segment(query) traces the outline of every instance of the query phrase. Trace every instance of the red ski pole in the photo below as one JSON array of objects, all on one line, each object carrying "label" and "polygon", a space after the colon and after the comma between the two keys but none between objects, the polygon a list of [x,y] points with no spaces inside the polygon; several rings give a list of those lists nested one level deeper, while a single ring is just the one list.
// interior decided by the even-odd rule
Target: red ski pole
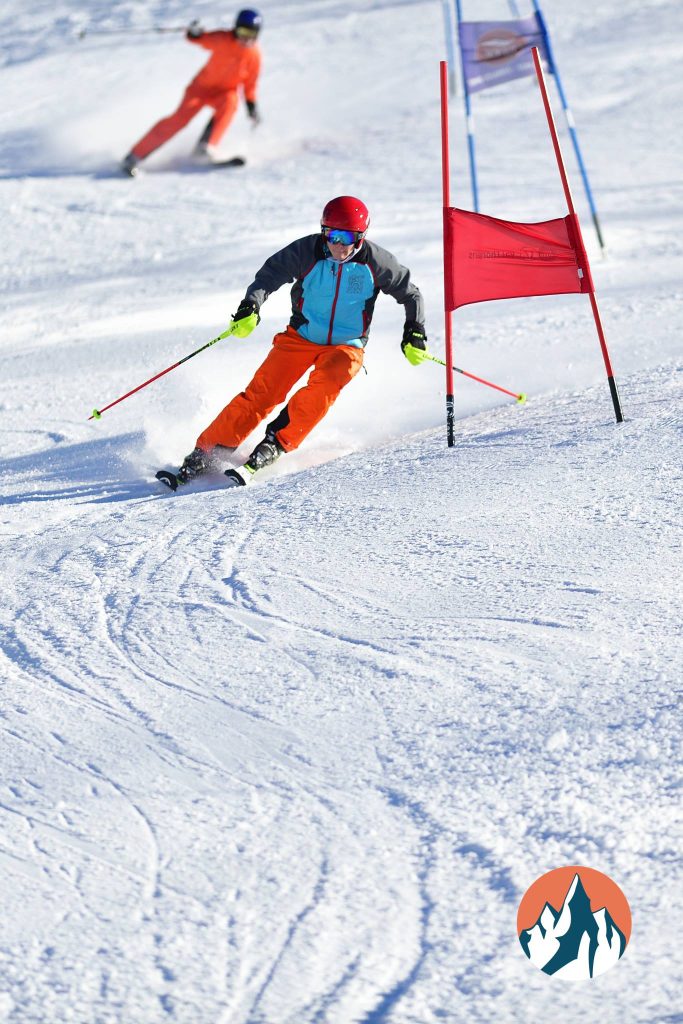
[{"label": "red ski pole", "polygon": [[[525,402],[528,396],[524,393],[516,393],[503,387],[493,383],[455,366],[452,366],[453,370],[469,378],[513,397],[521,404]],[[430,354],[426,358],[442,366],[447,366],[446,362]]]},{"label": "red ski pole", "polygon": [[169,372],[216,343],[232,334],[234,329],[234,323],[232,323],[226,331],[221,334],[196,350],[133,389],[105,406],[101,409],[94,409],[88,420],[96,419],[100,419],[103,412],[111,408],[150,384]]}]

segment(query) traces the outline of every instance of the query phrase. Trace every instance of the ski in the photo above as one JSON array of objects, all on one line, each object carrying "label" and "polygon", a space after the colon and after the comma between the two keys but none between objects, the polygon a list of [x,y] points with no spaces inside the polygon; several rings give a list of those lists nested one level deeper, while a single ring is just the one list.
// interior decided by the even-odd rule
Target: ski
[{"label": "ski", "polygon": [[155,474],[155,478],[166,485],[170,490],[175,492],[181,484],[181,482],[176,474],[170,471],[160,470]]},{"label": "ski", "polygon": [[233,468],[223,471],[228,487],[244,486],[247,484],[249,479],[252,474],[245,467],[241,467],[238,469]]},{"label": "ski", "polygon": [[[235,449],[218,445],[208,454],[198,447],[187,456],[177,473],[166,470],[159,470],[155,475],[158,480],[175,492],[179,486],[205,475],[219,475],[220,461],[225,465],[226,457],[234,453]],[[224,485],[228,487],[246,486],[250,482],[257,471],[271,465],[285,450],[273,434],[267,432],[265,437],[254,449],[246,462],[241,465],[229,467],[222,472]],[[223,459],[218,455],[219,449],[223,451]]]},{"label": "ski", "polygon": [[[230,488],[247,485],[251,477],[250,473],[242,467],[226,469],[223,474],[219,474],[218,478],[225,477],[225,485]],[[167,487],[174,492],[192,482],[191,480],[185,481],[180,478],[177,473],[167,470],[160,470],[155,473],[155,478]],[[215,473],[210,475],[215,478]]]},{"label": "ski", "polygon": [[[208,170],[214,168],[232,168],[245,166],[248,160],[243,156],[234,156],[229,158],[223,159],[194,161],[190,164],[185,166],[185,170],[197,171]],[[139,176],[141,169],[140,165],[135,161],[127,158],[119,165],[118,174],[132,178]]]},{"label": "ski", "polygon": [[227,159],[211,160],[207,167],[240,167],[246,165],[246,158],[242,156],[235,156]]}]

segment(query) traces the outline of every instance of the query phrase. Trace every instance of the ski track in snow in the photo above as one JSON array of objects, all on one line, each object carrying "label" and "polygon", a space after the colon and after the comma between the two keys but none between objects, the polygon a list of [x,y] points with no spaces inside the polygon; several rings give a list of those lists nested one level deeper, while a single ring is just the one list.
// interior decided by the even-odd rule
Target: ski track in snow
[{"label": "ski track in snow", "polygon": [[[366,367],[311,438],[246,491],[227,491],[214,479],[172,496],[155,488],[153,468],[178,462],[209,417],[246,382],[288,313],[286,288],[271,298],[251,340],[217,347],[91,423],[88,413],[217,334],[262,259],[290,238],[314,230],[317,209],[334,193],[362,193],[373,210],[373,236],[408,262],[427,299],[430,348],[442,355],[440,163],[437,72],[443,41],[441,5],[423,0],[280,0],[267,11],[262,129],[252,134],[238,116],[228,146],[248,152],[248,169],[205,175],[186,165],[194,124],[132,182],[111,173],[136,134],[172,105],[201,60],[179,37],[77,35],[78,31],[184,23],[188,13],[176,2],[57,3],[56,9],[12,4],[0,18],[5,106],[0,187],[9,214],[2,266],[5,386],[0,403],[0,539],[3,555],[0,835],[0,1021],[10,1024],[157,1024],[422,1024],[561,1019],[646,1024],[681,1020],[680,969],[673,956],[680,913],[681,441],[681,199],[679,143],[665,151],[651,132],[681,102],[678,54],[665,29],[678,15],[674,3],[544,4],[571,91],[610,250],[604,261],[595,252],[578,180],[573,182],[627,421],[616,427],[588,307],[577,296],[471,306],[455,314],[456,364],[530,394],[523,408],[456,378],[457,446],[444,446],[443,384],[434,367],[409,368],[397,350],[403,318],[389,298],[378,302]],[[631,901],[635,932],[622,963],[590,985],[554,983],[527,962],[515,934],[517,905],[527,886],[547,869],[581,862],[612,875]],[[526,80],[475,98],[484,212],[519,220],[561,215],[562,198],[534,85]],[[468,207],[458,96],[452,110],[455,203]],[[216,11],[201,0],[192,14],[213,25]],[[656,58],[645,50],[653,22],[659,27]]]}]

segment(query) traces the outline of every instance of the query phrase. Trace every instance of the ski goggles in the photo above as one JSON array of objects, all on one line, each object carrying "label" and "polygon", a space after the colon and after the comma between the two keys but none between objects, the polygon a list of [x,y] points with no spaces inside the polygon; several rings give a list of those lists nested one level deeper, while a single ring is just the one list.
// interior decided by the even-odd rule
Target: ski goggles
[{"label": "ski goggles", "polygon": [[354,231],[345,229],[322,226],[322,233],[327,242],[331,244],[341,244],[347,246],[356,246],[363,238],[366,232]]},{"label": "ski goggles", "polygon": [[239,26],[234,29],[236,37],[243,40],[256,40],[259,33],[259,29],[245,26]]}]

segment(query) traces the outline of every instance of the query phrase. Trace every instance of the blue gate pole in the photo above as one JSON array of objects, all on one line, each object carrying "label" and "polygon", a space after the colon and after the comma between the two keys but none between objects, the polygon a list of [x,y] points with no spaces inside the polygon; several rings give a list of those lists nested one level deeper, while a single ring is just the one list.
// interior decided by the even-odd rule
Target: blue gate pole
[{"label": "blue gate pole", "polygon": [[520,14],[519,9],[517,5],[516,0],[509,0],[509,5],[511,12],[515,18],[519,18]]},{"label": "blue gate pole", "polygon": [[[466,74],[465,61],[458,33],[461,61],[462,76],[465,105],[470,171],[474,211],[479,213],[479,206],[475,151],[474,126],[474,121],[471,110],[471,103]],[[460,0],[456,0],[456,7],[458,26],[462,20],[461,4]]]},{"label": "blue gate pole", "polygon": [[456,64],[455,47],[455,37],[456,29],[453,4],[453,0],[442,0],[444,19],[444,29],[445,33],[448,71],[449,88],[451,95],[455,95],[457,91]]},{"label": "blue gate pole", "polygon": [[595,205],[586,169],[581,152],[576,131],[573,117],[567,101],[552,50],[549,33],[537,0],[532,0],[533,5],[541,32],[551,72],[555,80],[556,84],[579,167],[597,236],[601,250],[604,256],[605,246]]}]

